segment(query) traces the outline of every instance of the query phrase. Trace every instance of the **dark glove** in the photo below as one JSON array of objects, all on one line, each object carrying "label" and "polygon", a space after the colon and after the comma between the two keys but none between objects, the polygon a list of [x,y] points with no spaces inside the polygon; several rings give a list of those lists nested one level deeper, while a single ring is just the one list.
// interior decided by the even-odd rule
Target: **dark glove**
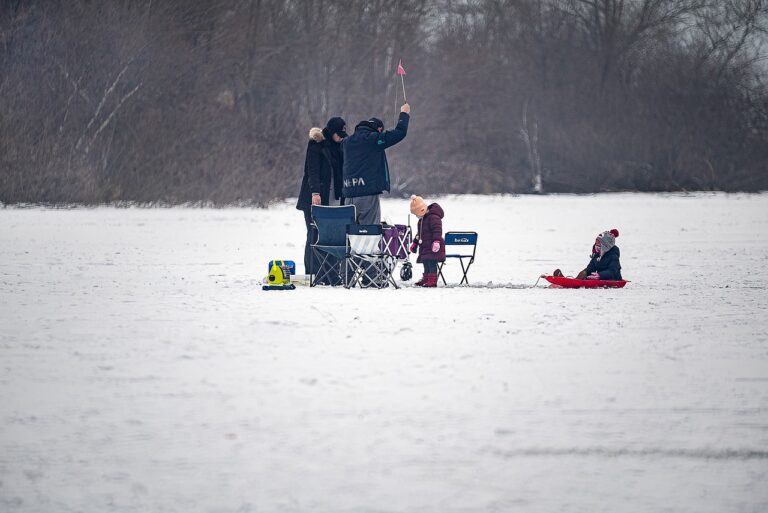
[{"label": "dark glove", "polygon": [[411,245],[410,246],[410,252],[412,253],[416,253],[418,246],[418,245],[417,241],[413,241]]}]

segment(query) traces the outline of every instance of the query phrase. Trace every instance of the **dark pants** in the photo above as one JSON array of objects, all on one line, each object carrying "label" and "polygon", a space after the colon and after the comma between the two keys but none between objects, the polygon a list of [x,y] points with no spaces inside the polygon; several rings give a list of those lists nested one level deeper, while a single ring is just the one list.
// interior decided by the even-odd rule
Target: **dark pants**
[{"label": "dark pants", "polygon": [[317,240],[317,229],[312,225],[311,210],[303,210],[307,233],[304,254],[304,265],[306,274],[315,274],[318,266],[318,261],[314,256],[310,245]]},{"label": "dark pants", "polygon": [[438,271],[438,262],[434,261],[423,261],[424,271],[425,274],[437,273]]}]

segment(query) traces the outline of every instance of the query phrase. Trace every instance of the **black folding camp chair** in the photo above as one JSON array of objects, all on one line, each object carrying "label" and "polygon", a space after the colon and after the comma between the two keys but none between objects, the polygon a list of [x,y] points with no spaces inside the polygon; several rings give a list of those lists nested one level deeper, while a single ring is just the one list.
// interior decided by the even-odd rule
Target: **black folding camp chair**
[{"label": "black folding camp chair", "polygon": [[310,288],[319,284],[338,285],[343,284],[344,270],[342,266],[346,263],[347,248],[346,231],[347,225],[355,223],[356,210],[354,205],[338,206],[328,206],[312,205],[311,210],[311,215],[318,234],[317,241],[310,246],[314,256],[318,262],[318,266],[314,274],[310,274]]},{"label": "black folding camp chair", "polygon": [[[446,232],[445,237],[446,261],[450,258],[454,258],[459,260],[462,270],[462,279],[460,284],[469,283],[467,276],[470,266],[474,263],[478,236],[478,232],[461,231],[463,232]],[[441,262],[438,268],[440,277],[445,285],[447,284],[443,274],[443,268],[445,262]],[[471,245],[471,254],[469,251]],[[448,251],[453,250],[453,252]]]}]

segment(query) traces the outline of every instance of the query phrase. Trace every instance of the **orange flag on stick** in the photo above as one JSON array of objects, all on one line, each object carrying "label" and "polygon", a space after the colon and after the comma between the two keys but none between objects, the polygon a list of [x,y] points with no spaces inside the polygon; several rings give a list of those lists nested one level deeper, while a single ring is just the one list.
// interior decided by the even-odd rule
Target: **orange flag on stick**
[{"label": "orange flag on stick", "polygon": [[404,75],[406,75],[406,71],[402,65],[402,61],[400,58],[397,69],[397,73],[401,78],[401,82],[403,90],[404,102],[407,103],[407,99],[405,91],[404,82]]}]

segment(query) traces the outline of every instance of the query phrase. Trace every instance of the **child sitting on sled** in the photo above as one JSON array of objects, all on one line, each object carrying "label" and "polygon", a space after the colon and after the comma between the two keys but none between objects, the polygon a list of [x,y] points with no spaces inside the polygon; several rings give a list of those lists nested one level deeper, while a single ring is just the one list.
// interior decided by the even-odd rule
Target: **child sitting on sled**
[{"label": "child sitting on sled", "polygon": [[[575,279],[584,280],[622,280],[620,260],[620,249],[615,245],[615,241],[619,234],[617,228],[600,233],[596,238],[591,252],[589,265],[577,275]],[[562,277],[563,273],[557,268],[552,275]]]},{"label": "child sitting on sled", "polygon": [[419,196],[411,195],[410,212],[419,218],[416,237],[411,245],[411,252],[415,253],[418,249],[419,256],[416,262],[424,264],[424,273],[422,279],[415,283],[416,286],[427,287],[436,287],[438,278],[438,262],[445,262],[445,243],[443,238],[442,223],[444,212],[438,203],[433,203],[429,205]]}]

